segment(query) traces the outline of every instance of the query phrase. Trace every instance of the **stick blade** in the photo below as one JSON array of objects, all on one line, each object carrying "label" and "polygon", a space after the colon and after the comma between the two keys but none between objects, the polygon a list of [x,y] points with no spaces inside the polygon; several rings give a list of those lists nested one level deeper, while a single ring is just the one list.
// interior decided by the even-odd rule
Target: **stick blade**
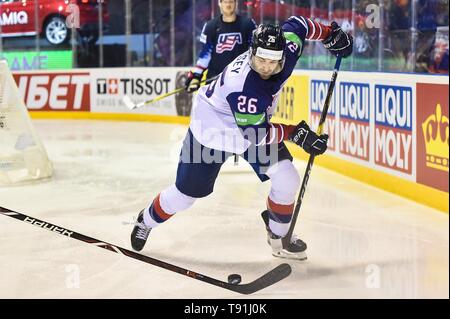
[{"label": "stick blade", "polygon": [[284,263],[279,265],[267,273],[252,282],[245,284],[237,285],[227,284],[227,289],[243,294],[251,294],[268,287],[278,282],[287,277],[291,274],[292,270],[291,265]]},{"label": "stick blade", "polygon": [[126,107],[131,110],[135,109],[137,106],[133,102],[129,96],[125,95],[126,96],[123,96],[122,100]]}]

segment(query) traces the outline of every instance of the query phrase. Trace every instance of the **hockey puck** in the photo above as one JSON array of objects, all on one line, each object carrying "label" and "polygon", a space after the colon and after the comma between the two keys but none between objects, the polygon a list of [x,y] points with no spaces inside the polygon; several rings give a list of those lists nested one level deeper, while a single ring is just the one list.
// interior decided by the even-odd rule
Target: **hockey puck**
[{"label": "hockey puck", "polygon": [[230,274],[228,277],[228,281],[230,284],[237,285],[241,282],[242,278],[241,277],[239,274]]}]

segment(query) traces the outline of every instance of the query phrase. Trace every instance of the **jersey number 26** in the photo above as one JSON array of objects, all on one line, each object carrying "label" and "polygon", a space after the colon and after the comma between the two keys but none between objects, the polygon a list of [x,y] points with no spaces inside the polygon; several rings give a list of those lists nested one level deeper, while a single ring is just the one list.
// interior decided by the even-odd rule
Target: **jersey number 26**
[{"label": "jersey number 26", "polygon": [[247,96],[241,95],[238,98],[238,103],[237,108],[238,106],[238,111],[244,113],[255,113],[257,112],[257,108],[256,103],[257,105],[257,100],[258,99],[254,98],[247,99]]}]

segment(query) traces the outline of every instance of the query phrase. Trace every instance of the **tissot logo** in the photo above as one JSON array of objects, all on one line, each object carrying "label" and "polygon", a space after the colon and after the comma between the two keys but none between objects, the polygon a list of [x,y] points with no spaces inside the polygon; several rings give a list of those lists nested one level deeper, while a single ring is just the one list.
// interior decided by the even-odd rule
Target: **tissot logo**
[{"label": "tissot logo", "polygon": [[169,92],[169,84],[172,79],[147,79],[137,78],[139,79],[131,78],[101,78],[97,80],[97,94],[102,95],[107,95],[105,94],[114,95],[121,94],[144,95],[150,95],[154,94],[158,95],[163,94]]},{"label": "tissot logo", "polygon": [[3,12],[0,16],[0,25],[5,26],[9,25],[26,24],[28,23],[28,17],[27,13],[23,11],[18,11],[20,12]]},{"label": "tissot logo", "polygon": [[120,79],[98,79],[97,82],[97,93],[100,94],[118,94],[119,80]]}]

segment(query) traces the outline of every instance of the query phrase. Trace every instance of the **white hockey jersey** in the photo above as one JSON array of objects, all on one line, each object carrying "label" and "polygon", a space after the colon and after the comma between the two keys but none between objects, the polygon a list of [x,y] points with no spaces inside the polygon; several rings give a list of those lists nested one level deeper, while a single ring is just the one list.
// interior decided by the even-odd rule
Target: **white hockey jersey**
[{"label": "white hockey jersey", "polygon": [[282,26],[287,42],[285,53],[286,60],[282,71],[267,80],[263,80],[250,66],[250,51],[239,56],[224,69],[217,79],[208,86],[201,87],[195,99],[191,116],[190,128],[195,138],[203,145],[213,149],[240,154],[246,151],[251,144],[262,145],[272,142],[267,140],[268,134],[271,129],[270,119],[275,109],[279,95],[283,86],[291,74],[303,50],[303,43],[308,33],[311,20],[301,17],[290,17]]}]

